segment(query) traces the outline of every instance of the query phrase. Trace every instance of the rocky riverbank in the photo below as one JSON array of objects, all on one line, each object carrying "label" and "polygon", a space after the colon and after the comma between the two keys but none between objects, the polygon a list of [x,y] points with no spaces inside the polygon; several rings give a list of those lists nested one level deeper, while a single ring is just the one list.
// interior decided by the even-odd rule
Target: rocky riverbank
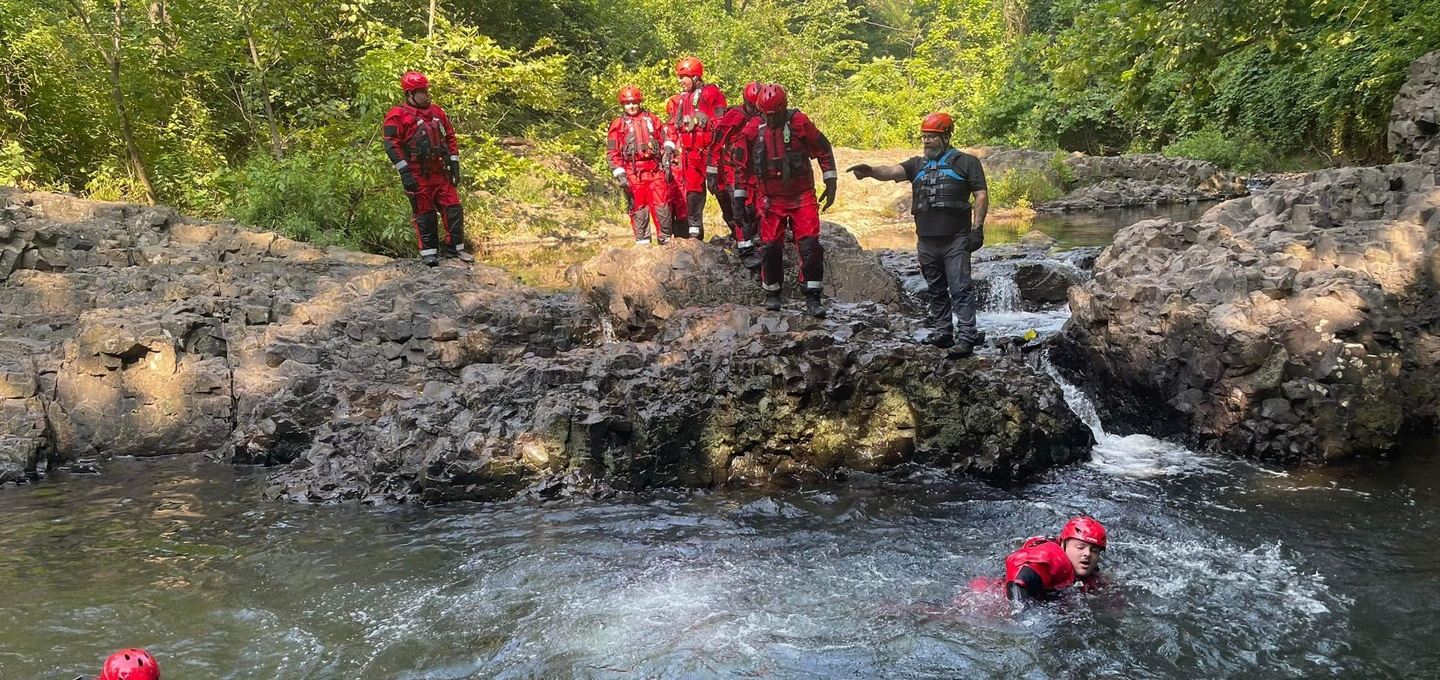
[{"label": "rocky riverbank", "polygon": [[170,210],[4,191],[0,227],[0,389],[0,478],[24,479],[57,467],[90,468],[111,456],[205,452],[234,462],[276,465],[272,496],[305,500],[431,501],[505,498],[527,489],[554,490],[581,481],[621,488],[770,484],[831,475],[844,468],[879,470],[912,461],[1009,479],[1084,457],[1091,435],[1065,407],[1058,388],[1032,367],[995,355],[953,362],[910,339],[916,330],[899,310],[899,282],[839,227],[826,226],[836,313],[821,322],[801,315],[797,306],[774,315],[751,306],[749,273],[720,245],[686,242],[668,249],[617,249],[576,268],[577,293],[541,293],[490,267],[426,269],[411,261],[316,248],[231,224],[188,221]]},{"label": "rocky riverbank", "polygon": [[1436,101],[1440,88],[1440,52],[1418,60],[1396,102],[1389,139],[1394,151],[1411,162],[1318,172],[1283,181],[1258,194],[1218,205],[1196,222],[1145,221],[1122,230],[1096,264],[1094,279],[1071,292],[1072,318],[1056,356],[1120,422],[1153,434],[1178,434],[1226,451],[1284,461],[1340,458],[1389,450],[1411,432],[1433,433],[1440,408],[1440,203]]}]

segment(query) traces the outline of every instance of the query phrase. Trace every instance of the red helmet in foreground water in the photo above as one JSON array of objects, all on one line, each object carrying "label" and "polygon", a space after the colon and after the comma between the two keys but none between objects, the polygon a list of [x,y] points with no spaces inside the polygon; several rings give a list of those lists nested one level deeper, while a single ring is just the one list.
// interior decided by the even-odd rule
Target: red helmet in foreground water
[{"label": "red helmet in foreground water", "polygon": [[1063,545],[1065,540],[1073,538],[1082,540],[1090,543],[1102,550],[1106,549],[1107,532],[1103,525],[1093,518],[1086,516],[1079,516],[1069,520],[1063,528],[1059,537],[1059,541]]},{"label": "red helmet in foreground water", "polygon": [[97,680],[161,680],[161,675],[157,661],[146,650],[132,648],[119,651],[111,655],[105,662],[101,673]]}]

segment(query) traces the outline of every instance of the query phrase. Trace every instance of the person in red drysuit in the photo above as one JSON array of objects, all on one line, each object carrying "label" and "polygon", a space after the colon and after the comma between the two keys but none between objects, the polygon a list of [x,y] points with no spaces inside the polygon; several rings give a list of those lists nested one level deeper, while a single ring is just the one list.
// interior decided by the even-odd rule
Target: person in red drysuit
[{"label": "person in red drysuit", "polygon": [[703,79],[704,71],[702,62],[694,57],[684,57],[676,64],[676,74],[680,81],[681,91],[678,105],[669,122],[680,151],[678,181],[685,195],[687,228],[683,235],[704,240],[703,215],[706,190],[714,194],[728,223],[730,219],[730,201],[720,193],[718,169],[707,164],[715,125],[725,112],[726,102],[723,92],[714,85],[705,83]]},{"label": "person in red drysuit", "polygon": [[826,313],[823,302],[823,249],[819,240],[819,214],[821,207],[816,198],[811,160],[819,161],[825,188],[820,200],[826,210],[834,203],[837,186],[837,172],[831,144],[802,111],[787,109],[788,97],[784,88],[777,84],[766,84],[760,90],[756,102],[761,115],[751,120],[742,131],[736,147],[741,155],[736,161],[744,181],[752,181],[757,191],[761,247],[761,282],[766,294],[765,307],[776,312],[782,307],[783,260],[781,250],[786,224],[791,226],[799,257],[799,280],[804,284],[807,310],[813,316],[824,317]]},{"label": "person in red drysuit", "polygon": [[1069,520],[1062,530],[1058,539],[1031,537],[1006,558],[1005,591],[1017,612],[1034,603],[1054,599],[1061,591],[1076,586],[1086,590],[1097,585],[1101,554],[1107,545],[1107,532],[1101,523],[1089,516],[1078,516]]},{"label": "person in red drysuit", "polygon": [[643,108],[643,93],[638,87],[628,85],[620,89],[618,97],[625,113],[611,122],[607,136],[607,155],[613,175],[627,192],[632,229],[636,245],[650,245],[650,219],[653,214],[659,244],[666,244],[673,234],[666,176],[676,147],[673,141],[669,140],[664,126],[654,114]]},{"label": "person in red drysuit", "polygon": [[[384,119],[382,137],[384,149],[399,175],[412,207],[412,223],[416,232],[422,261],[429,266],[438,266],[440,256],[455,257],[467,263],[475,260],[466,250],[463,225],[463,211],[456,188],[460,180],[460,165],[455,131],[443,109],[431,102],[428,79],[421,73],[409,70],[400,78],[405,103],[391,108]],[[442,243],[439,233],[440,214],[443,210],[444,238]]]},{"label": "person in red drysuit", "polygon": [[754,178],[743,172],[737,172],[734,162],[737,154],[734,148],[740,134],[748,123],[760,115],[757,104],[761,83],[753,81],[744,86],[742,106],[729,108],[717,123],[713,137],[708,167],[719,167],[722,186],[728,187],[731,199],[730,225],[738,254],[743,262],[753,269],[759,267],[759,259],[754,256],[757,242],[759,224],[755,201]]}]

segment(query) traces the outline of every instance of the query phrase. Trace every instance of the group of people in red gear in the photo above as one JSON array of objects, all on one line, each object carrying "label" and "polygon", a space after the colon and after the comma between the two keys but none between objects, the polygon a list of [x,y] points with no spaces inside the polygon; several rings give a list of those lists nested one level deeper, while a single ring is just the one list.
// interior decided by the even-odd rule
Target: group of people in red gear
[{"label": "group of people in red gear", "polygon": [[[789,107],[787,91],[780,84],[751,82],[744,87],[741,106],[728,108],[726,97],[717,86],[705,82],[703,64],[696,57],[685,57],[675,65],[681,91],[667,100],[665,123],[643,107],[643,93],[632,84],[621,88],[617,96],[624,112],[611,123],[607,136],[607,154],[614,178],[625,188],[636,245],[651,245],[649,223],[656,224],[656,241],[663,245],[674,237],[704,239],[704,211],[707,194],[715,198],[742,260],[759,271],[767,309],[778,312],[783,302],[783,241],[787,227],[791,231],[799,259],[799,276],[809,313],[822,318],[826,313],[823,302],[824,254],[819,238],[819,211],[834,204],[838,176],[831,144],[805,113]],[[825,192],[817,199],[812,161],[819,162]]]}]

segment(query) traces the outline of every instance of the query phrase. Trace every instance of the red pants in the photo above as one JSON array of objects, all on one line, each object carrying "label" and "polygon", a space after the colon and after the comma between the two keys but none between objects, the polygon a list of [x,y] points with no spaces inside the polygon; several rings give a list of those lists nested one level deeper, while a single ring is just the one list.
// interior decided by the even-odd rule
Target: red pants
[{"label": "red pants", "polygon": [[436,255],[440,246],[439,231],[440,218],[443,213],[444,235],[444,244],[455,249],[464,249],[463,212],[455,187],[443,173],[433,173],[419,178],[419,190],[408,194],[412,208],[412,224],[415,230],[421,255]]},{"label": "red pants", "polygon": [[626,168],[626,175],[629,186],[630,209],[629,216],[636,241],[650,241],[650,220],[653,215],[658,237],[661,241],[668,240],[672,234],[672,221],[668,183],[665,174],[657,167],[645,169]]},{"label": "red pants", "polygon": [[761,279],[765,290],[780,290],[783,277],[782,243],[786,226],[791,227],[799,258],[799,280],[809,289],[821,289],[823,279],[823,249],[819,241],[820,222],[818,203],[813,188],[798,196],[765,196],[760,201],[759,215],[761,248],[762,252]]}]

